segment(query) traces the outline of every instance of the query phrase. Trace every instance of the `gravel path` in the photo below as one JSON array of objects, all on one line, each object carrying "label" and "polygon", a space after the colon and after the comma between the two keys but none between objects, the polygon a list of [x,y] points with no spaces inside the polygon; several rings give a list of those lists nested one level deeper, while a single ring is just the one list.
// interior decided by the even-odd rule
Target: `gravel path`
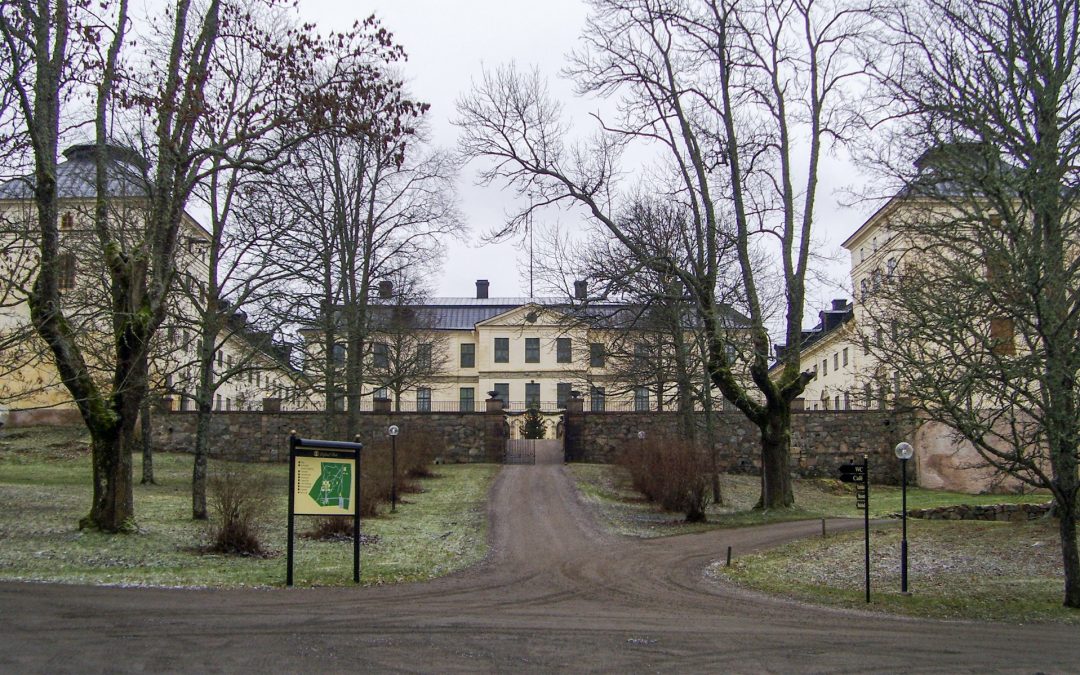
[{"label": "gravel path", "polygon": [[[429,583],[393,587],[204,591],[0,584],[0,672],[186,671],[191,672],[338,672],[349,671],[442,672],[462,671],[895,672],[1075,672],[1080,670],[1080,642],[1075,626],[1020,626],[922,621],[811,607],[751,594],[708,579],[702,570],[730,546],[742,554],[820,532],[820,522],[788,523],[641,542],[607,536],[592,522],[556,457],[547,463],[504,467],[492,489],[490,506],[492,554],[481,567]],[[830,529],[859,525],[837,520]]]}]

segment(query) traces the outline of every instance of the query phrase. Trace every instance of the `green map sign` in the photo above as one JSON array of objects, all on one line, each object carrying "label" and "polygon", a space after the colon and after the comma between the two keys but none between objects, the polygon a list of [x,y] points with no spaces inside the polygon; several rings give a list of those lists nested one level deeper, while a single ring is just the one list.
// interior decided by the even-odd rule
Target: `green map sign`
[{"label": "green map sign", "polygon": [[353,515],[355,507],[354,484],[355,459],[335,457],[295,456],[294,513],[298,515]]}]

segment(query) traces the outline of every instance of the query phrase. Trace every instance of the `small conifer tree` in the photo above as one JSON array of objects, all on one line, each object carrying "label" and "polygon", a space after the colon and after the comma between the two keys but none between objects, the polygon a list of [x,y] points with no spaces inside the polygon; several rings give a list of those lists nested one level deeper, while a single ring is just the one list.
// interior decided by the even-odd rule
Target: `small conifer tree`
[{"label": "small conifer tree", "polygon": [[545,435],[545,427],[543,418],[538,410],[534,408],[530,408],[525,412],[522,430],[522,434],[525,439],[543,439]]}]

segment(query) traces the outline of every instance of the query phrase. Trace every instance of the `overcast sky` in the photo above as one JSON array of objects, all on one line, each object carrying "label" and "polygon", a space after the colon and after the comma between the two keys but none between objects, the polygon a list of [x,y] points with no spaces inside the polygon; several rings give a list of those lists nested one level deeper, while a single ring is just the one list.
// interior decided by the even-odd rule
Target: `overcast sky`
[{"label": "overcast sky", "polygon": [[[299,0],[303,18],[317,23],[324,31],[345,29],[354,21],[374,13],[408,53],[408,61],[402,67],[413,97],[432,104],[428,119],[436,145],[453,148],[458,131],[450,123],[455,115],[454,101],[478,78],[483,66],[492,67],[512,60],[522,67],[537,67],[550,78],[552,92],[569,103],[567,111],[583,124],[589,123],[584,113],[597,106],[597,102],[571,102],[571,85],[557,78],[565,54],[575,46],[588,10],[582,0],[378,0],[374,2],[345,3],[340,0]],[[480,246],[483,233],[502,223],[507,201],[496,187],[484,188],[475,185],[475,167],[465,166],[459,181],[460,204],[469,230],[466,243],[452,243],[440,276],[429,285],[437,296],[473,296],[475,279],[489,278],[492,296],[527,296],[528,280],[519,273],[519,267],[527,267],[527,255],[511,243]],[[816,235],[822,243],[817,252],[831,257],[842,253],[839,244],[859,226],[867,214],[867,209],[839,209],[837,190],[856,184],[858,175],[844,163],[834,162],[823,171]],[[805,325],[811,325],[829,298],[843,295],[839,288],[826,286],[814,288],[807,302]],[[821,268],[831,276],[843,281],[849,268],[846,254]],[[571,215],[558,218],[563,226],[574,225]]]}]

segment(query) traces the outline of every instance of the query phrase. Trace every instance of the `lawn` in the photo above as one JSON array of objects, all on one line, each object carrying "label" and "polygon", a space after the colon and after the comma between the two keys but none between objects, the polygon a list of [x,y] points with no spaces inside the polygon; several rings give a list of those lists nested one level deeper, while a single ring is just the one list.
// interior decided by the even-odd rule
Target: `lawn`
[{"label": "lawn", "polygon": [[[737,558],[729,569],[722,561],[710,565],[706,574],[751,588],[812,603],[933,618],[1022,622],[1045,621],[1080,623],[1080,612],[1061,607],[1063,588],[1061,554],[1055,521],[1041,520],[1023,523],[909,520],[909,597],[900,593],[900,528],[892,524],[871,527],[871,604],[865,604],[862,530],[811,538],[761,553]],[[580,493],[596,510],[607,529],[628,536],[649,538],[788,520],[830,517],[863,517],[856,507],[853,487],[833,480],[795,480],[796,509],[765,512],[752,510],[760,489],[758,476],[722,475],[723,505],[710,505],[707,523],[685,524],[680,514],[660,512],[631,489],[625,472],[619,466],[576,464],[570,467]],[[964,504],[1041,503],[1048,501],[1047,494],[981,495],[908,488],[908,509]],[[901,488],[871,485],[870,515],[877,519],[897,514],[901,508]]]},{"label": "lawn", "polygon": [[[721,478],[722,504],[711,504],[707,510],[707,523],[684,524],[681,514],[661,511],[646,501],[631,487],[625,470],[615,465],[571,464],[570,470],[583,497],[596,508],[608,530],[624,535],[648,538],[781,521],[829,517],[862,517],[862,511],[856,508],[854,486],[831,479],[798,479],[794,481],[795,509],[759,511],[753,509],[760,493],[760,478],[756,476],[724,474]],[[958,504],[1041,503],[1050,500],[1047,494],[974,495],[908,487],[908,510]],[[870,515],[875,518],[887,517],[901,512],[902,495],[900,487],[872,485],[870,489]]]},{"label": "lawn", "polygon": [[[155,456],[156,485],[135,485],[136,534],[111,535],[79,530],[76,522],[88,511],[91,492],[90,458],[81,429],[54,428],[6,431],[0,435],[0,561],[0,579],[94,584],[204,587],[280,586],[284,584],[288,470],[286,464],[258,465],[253,470],[268,473],[281,490],[262,537],[268,556],[246,558],[203,553],[209,540],[207,524],[190,519],[191,455],[162,453]],[[486,501],[488,488],[499,467],[492,465],[439,465],[437,477],[420,481],[421,493],[407,494],[395,513],[364,520],[362,528],[366,538],[361,555],[363,585],[428,579],[454,572],[480,561],[486,554]],[[349,585],[352,580],[352,541],[326,542],[296,538],[295,585]],[[297,517],[297,532],[310,528],[313,519]],[[136,457],[135,478],[141,475],[140,458]]]},{"label": "lawn", "polygon": [[863,533],[859,531],[800,541],[767,552],[736,558],[730,568],[718,561],[706,573],[758,590],[820,604],[936,618],[1020,622],[1058,621],[1080,624],[1080,611],[1062,608],[1063,586],[1061,550],[1055,521],[1040,521],[1025,523],[909,520],[909,597],[900,594],[900,528],[871,527],[871,604],[865,603]]}]

